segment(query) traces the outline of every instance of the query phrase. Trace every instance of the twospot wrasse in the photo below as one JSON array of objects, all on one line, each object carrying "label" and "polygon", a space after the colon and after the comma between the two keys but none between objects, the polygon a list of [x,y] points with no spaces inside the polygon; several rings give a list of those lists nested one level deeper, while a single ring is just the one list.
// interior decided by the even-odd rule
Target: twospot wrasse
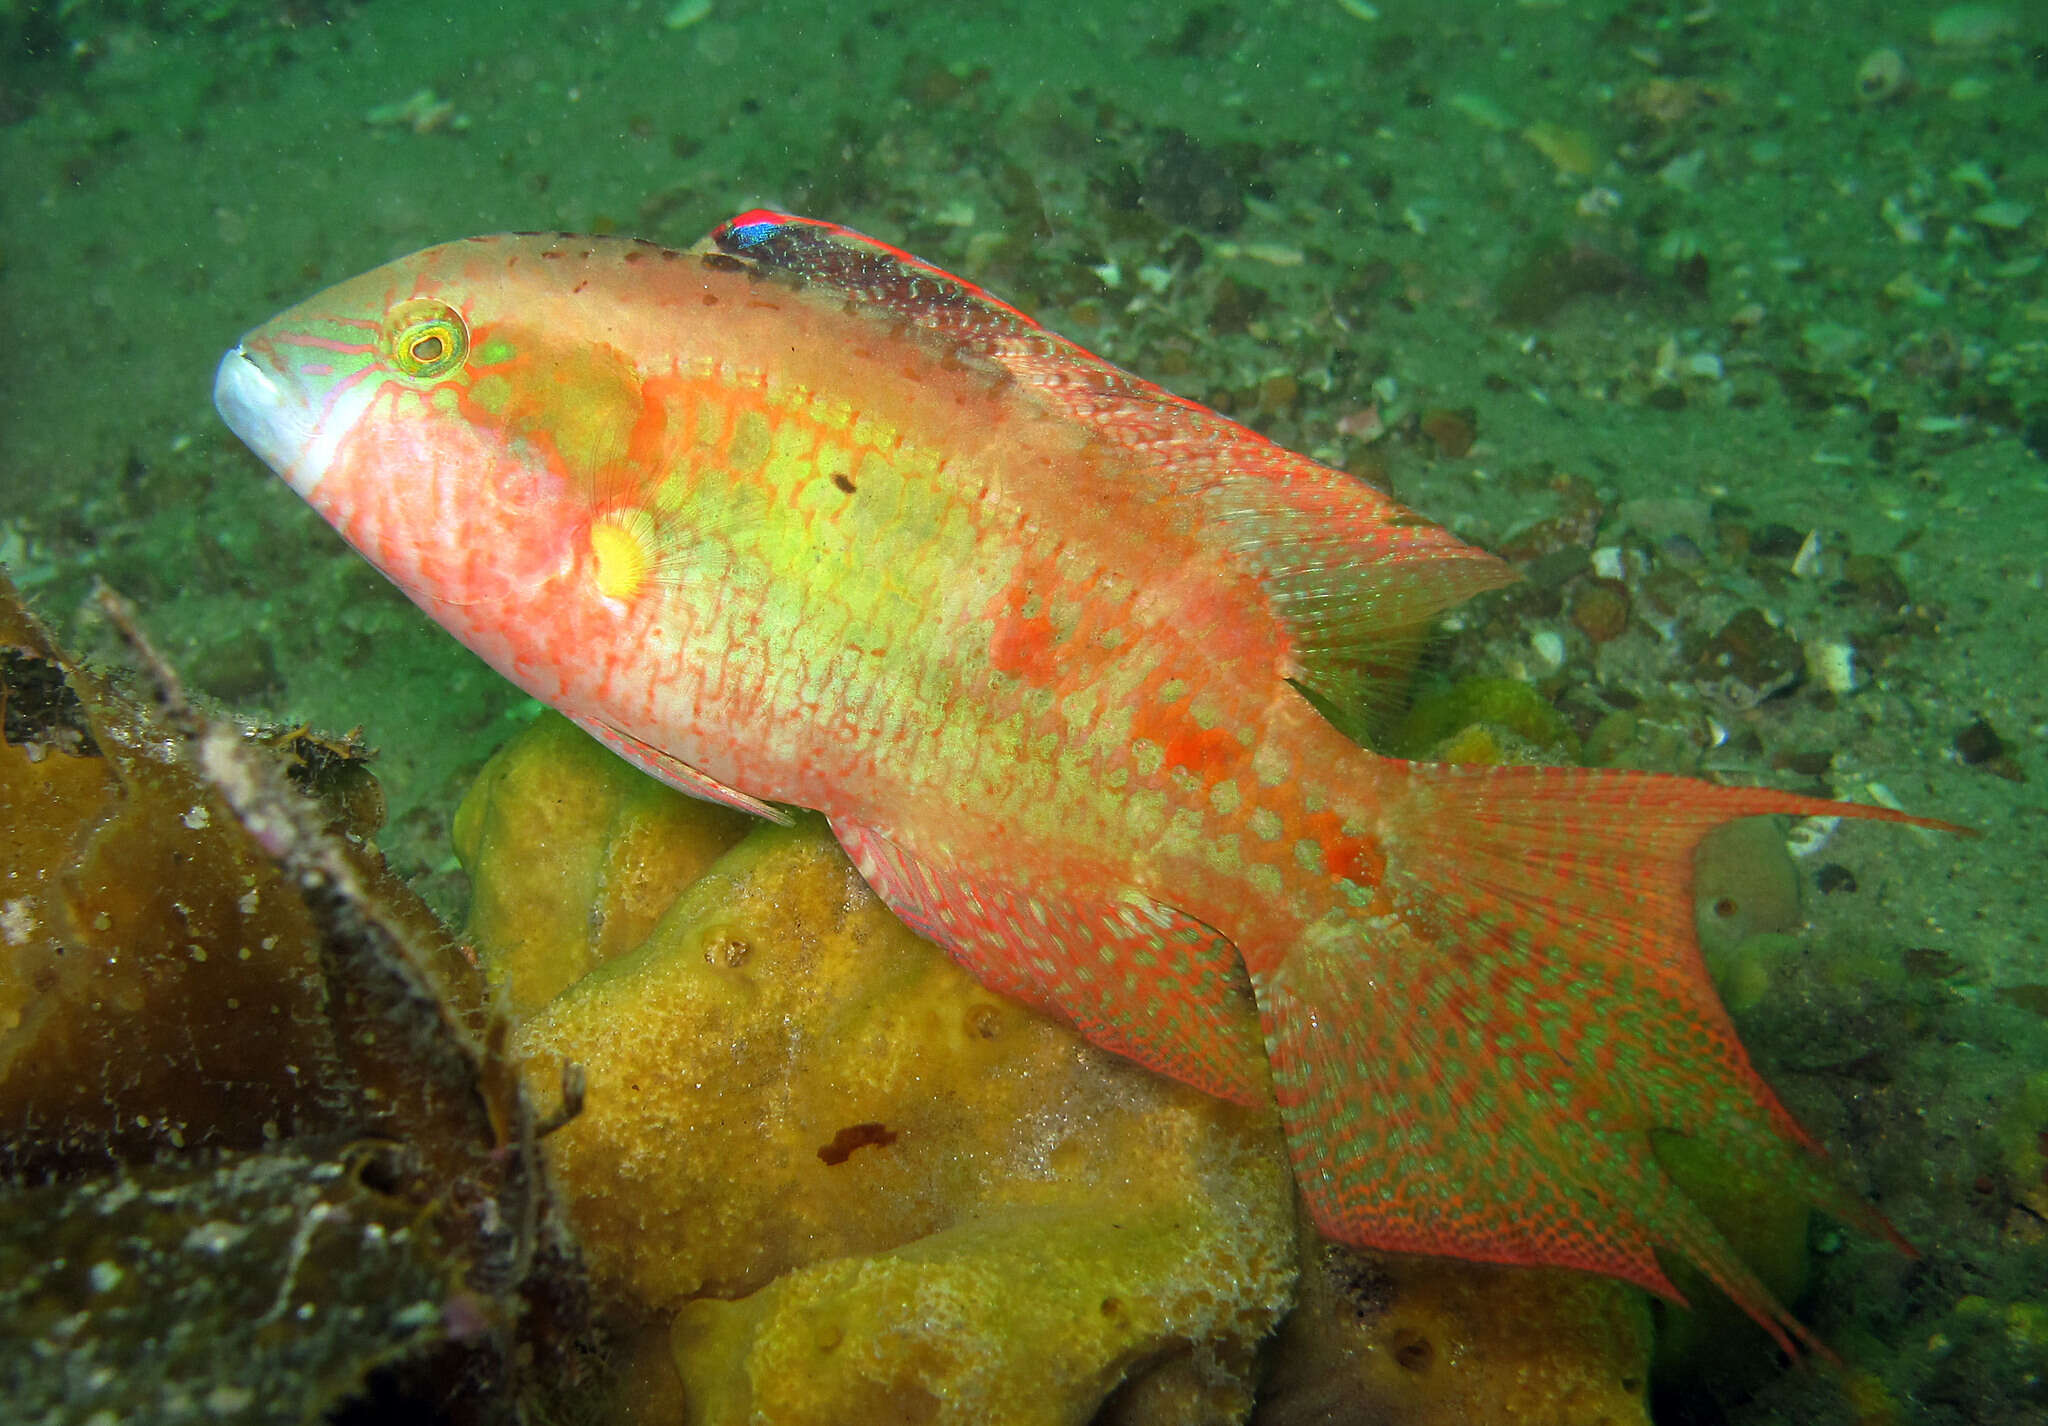
[{"label": "twospot wrasse", "polygon": [[1655,1250],[1692,1260],[1785,1346],[1811,1339],[1658,1164],[1655,1138],[1676,1134],[1871,1231],[1890,1230],[1841,1186],[1748,1062],[1692,935],[1691,856],[1703,833],[1732,818],[1786,813],[1916,820],[1884,809],[1632,772],[1413,763],[1375,755],[1338,729],[1385,681],[1390,655],[1440,611],[1514,578],[1508,567],[1355,480],[1101,361],[964,280],[840,227],[758,210],[726,222],[688,253],[600,236],[490,235],[428,249],[330,289],[253,330],[220,363],[214,399],[233,430],[411,599],[507,677],[645,770],[685,791],[784,821],[784,805],[818,809],[878,897],[990,987],[1062,1017],[1099,1045],[1230,1101],[1276,1100],[1297,1183],[1322,1232],[1357,1246],[1610,1273],[1676,1300]]}]

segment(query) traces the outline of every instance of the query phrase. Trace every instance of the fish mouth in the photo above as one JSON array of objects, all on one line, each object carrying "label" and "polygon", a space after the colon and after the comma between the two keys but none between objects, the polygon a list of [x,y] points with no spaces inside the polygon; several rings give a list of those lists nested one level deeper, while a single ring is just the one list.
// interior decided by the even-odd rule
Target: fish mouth
[{"label": "fish mouth", "polygon": [[227,426],[258,456],[303,496],[310,496],[321,475],[316,463],[304,459],[315,433],[315,413],[309,404],[274,374],[241,343],[226,352],[217,369],[213,390],[214,405]]}]

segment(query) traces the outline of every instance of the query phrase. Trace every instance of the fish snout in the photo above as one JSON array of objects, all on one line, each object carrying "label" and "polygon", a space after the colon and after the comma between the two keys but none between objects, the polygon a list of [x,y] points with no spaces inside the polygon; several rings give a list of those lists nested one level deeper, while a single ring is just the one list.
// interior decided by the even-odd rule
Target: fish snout
[{"label": "fish snout", "polygon": [[321,477],[320,463],[307,458],[316,427],[316,414],[311,403],[242,343],[226,351],[217,369],[213,391],[215,408],[235,435],[301,495],[310,498]]}]

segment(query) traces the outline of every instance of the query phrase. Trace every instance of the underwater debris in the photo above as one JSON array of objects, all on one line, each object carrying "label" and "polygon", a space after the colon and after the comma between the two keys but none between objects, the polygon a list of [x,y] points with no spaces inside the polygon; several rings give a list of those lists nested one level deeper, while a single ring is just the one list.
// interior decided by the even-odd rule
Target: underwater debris
[{"label": "underwater debris", "polygon": [[372,127],[409,129],[415,135],[424,135],[445,129],[458,132],[469,128],[469,115],[459,112],[454,101],[444,98],[431,88],[420,88],[403,100],[378,106],[364,113],[364,122]]},{"label": "underwater debris", "polygon": [[2001,737],[1990,722],[1980,714],[1953,736],[1952,745],[1956,758],[1967,766],[1980,767],[2010,781],[2025,782],[2026,777],[2006,740]]},{"label": "underwater debris", "polygon": [[1468,454],[1477,439],[1477,414],[1473,407],[1465,407],[1460,409],[1434,408],[1423,411],[1419,423],[1419,432],[1433,443],[1439,455],[1448,459],[1459,459]]},{"label": "underwater debris", "polygon": [[317,1422],[360,1390],[369,1373],[432,1352],[449,1385],[487,1389],[491,1354],[475,1339],[503,1327],[489,1298],[451,1285],[449,1270],[461,1263],[462,1250],[402,1185],[410,1174],[389,1144],[360,1141],[318,1151],[295,1145],[128,1168],[0,1196],[0,1337],[9,1419],[28,1421],[161,1421],[185,1416],[253,1423]]},{"label": "underwater debris", "polygon": [[1695,676],[1701,691],[1737,709],[1752,708],[1795,685],[1806,672],[1806,654],[1798,640],[1761,609],[1746,606],[1728,619],[1702,646],[1693,660]]},{"label": "underwater debris", "polygon": [[1579,296],[1612,296],[1644,283],[1643,275],[1634,263],[1591,238],[1574,240],[1552,237],[1540,242],[1508,270],[1499,283],[1496,296],[1500,321],[1515,327],[1532,327],[1546,322]]},{"label": "underwater debris", "polygon": [[1856,71],[1855,86],[1857,96],[1863,103],[1876,105],[1888,103],[1910,92],[1912,84],[1910,71],[1904,58],[1895,48],[1887,46],[1872,50],[1863,60]]},{"label": "underwater debris", "polygon": [[371,837],[383,824],[386,807],[381,786],[368,769],[375,752],[362,744],[360,726],[339,739],[323,736],[302,724],[288,728],[259,732],[258,738],[287,755],[286,774],[296,788],[326,805],[335,814],[331,825],[346,836],[359,839]]},{"label": "underwater debris", "polygon": [[[155,710],[134,703],[60,652],[0,577],[0,639],[9,712],[0,749],[0,884],[8,888],[0,956],[0,1196],[0,1372],[14,1401],[46,1402],[54,1420],[87,1420],[95,1410],[142,1419],[189,1400],[220,1417],[311,1422],[379,1376],[380,1399],[430,1400],[452,1420],[490,1420],[570,1368],[569,1337],[581,1317],[581,1277],[551,1218],[530,1109],[481,978],[428,911],[368,850],[327,829],[336,812],[295,789],[277,752],[195,709],[116,599],[102,602],[155,683]],[[51,1316],[52,1303],[83,1292],[81,1315]],[[61,1353],[34,1346],[61,1329]]]}]

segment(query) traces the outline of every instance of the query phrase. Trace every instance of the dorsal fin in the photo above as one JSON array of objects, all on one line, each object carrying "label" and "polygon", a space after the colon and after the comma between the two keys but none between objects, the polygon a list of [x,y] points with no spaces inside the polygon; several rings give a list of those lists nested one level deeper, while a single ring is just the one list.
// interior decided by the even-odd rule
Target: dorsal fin
[{"label": "dorsal fin", "polygon": [[758,208],[725,221],[713,230],[708,240],[722,252],[796,279],[837,289],[854,299],[886,309],[921,326],[968,334],[987,317],[997,314],[1011,322],[1042,331],[1035,322],[981,288],[901,250],[836,224]]},{"label": "dorsal fin", "polygon": [[850,302],[949,338],[1000,368],[1056,409],[1086,425],[1098,438],[1142,456],[1169,493],[1201,502],[1223,541],[1257,578],[1293,637],[1292,677],[1342,711],[1368,709],[1386,668],[1398,664],[1416,630],[1441,611],[1516,577],[1508,567],[1347,474],[1274,444],[1248,428],[1124,371],[1043,327],[980,288],[915,257],[836,224],[754,209],[719,225],[707,239],[712,248],[766,272],[837,292]]}]

